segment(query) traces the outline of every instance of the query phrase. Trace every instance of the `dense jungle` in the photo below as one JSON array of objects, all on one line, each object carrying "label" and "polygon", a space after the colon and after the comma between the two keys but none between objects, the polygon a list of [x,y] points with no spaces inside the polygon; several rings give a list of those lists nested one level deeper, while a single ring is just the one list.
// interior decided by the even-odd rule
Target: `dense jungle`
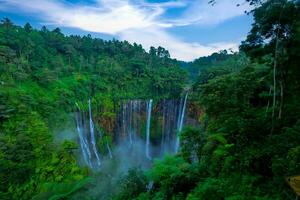
[{"label": "dense jungle", "polygon": [[[163,47],[151,47],[148,51],[140,44],[115,39],[105,40],[89,35],[84,36],[64,34],[60,28],[50,29],[45,26],[37,30],[28,22],[23,26],[17,25],[8,18],[1,19],[0,28],[0,199],[7,200],[31,199],[36,200],[94,200],[102,199],[125,200],[129,199],[144,200],[199,200],[281,200],[295,199],[297,195],[289,185],[288,177],[300,175],[300,2],[296,0],[249,0],[244,2],[254,7],[246,14],[253,15],[254,20],[251,29],[236,51],[224,50],[186,62],[171,57],[169,51]],[[217,4],[218,0],[207,3]]]}]

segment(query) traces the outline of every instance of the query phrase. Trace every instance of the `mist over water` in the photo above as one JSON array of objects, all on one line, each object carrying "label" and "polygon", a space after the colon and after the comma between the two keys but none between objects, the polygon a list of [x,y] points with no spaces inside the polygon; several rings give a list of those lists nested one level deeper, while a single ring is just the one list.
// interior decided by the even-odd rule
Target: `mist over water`
[{"label": "mist over water", "polygon": [[[84,112],[79,107],[75,116],[76,122],[76,127],[78,134],[78,142],[80,146],[81,155],[85,165],[94,170],[103,170],[112,163],[118,162],[117,173],[125,172],[130,168],[135,167],[146,168],[150,166],[153,158],[160,158],[167,154],[176,154],[179,148],[180,143],[178,134],[182,131],[185,119],[185,112],[187,104],[187,100],[188,94],[179,99],[164,99],[155,103],[152,99],[148,100],[132,99],[134,100],[122,100],[117,114],[116,127],[113,139],[113,146],[109,144],[106,137],[103,137],[101,132],[95,128],[92,117],[92,106],[90,100],[88,102],[88,111]],[[97,147],[97,141],[102,141],[106,150],[106,154],[101,154]]]}]

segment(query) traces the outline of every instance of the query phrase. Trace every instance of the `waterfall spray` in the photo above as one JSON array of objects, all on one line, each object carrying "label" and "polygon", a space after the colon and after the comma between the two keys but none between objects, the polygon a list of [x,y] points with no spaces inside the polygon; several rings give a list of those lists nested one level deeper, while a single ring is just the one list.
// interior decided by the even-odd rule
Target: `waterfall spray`
[{"label": "waterfall spray", "polygon": [[107,137],[106,139],[106,145],[109,155],[110,159],[112,159],[113,158],[111,150],[109,145],[108,142]]},{"label": "waterfall spray", "polygon": [[152,104],[153,100],[151,98],[147,104],[147,118],[146,133],[146,157],[150,160],[151,160],[150,151],[149,153],[150,139],[150,126],[151,118]]},{"label": "waterfall spray", "polygon": [[81,111],[79,105],[76,103],[75,103],[78,109],[78,111],[76,115],[76,126],[79,138],[81,149],[84,160],[87,165],[91,167],[91,154],[86,137],[85,137],[83,129],[84,129],[83,127],[81,115]]},{"label": "waterfall spray", "polygon": [[102,165],[101,164],[100,160],[96,146],[96,144],[94,132],[94,125],[92,119],[91,104],[90,100],[88,101],[89,109],[89,115],[90,129],[91,141],[93,149],[94,152],[96,157],[98,166]]},{"label": "waterfall spray", "polygon": [[82,127],[80,121],[79,114],[80,116],[80,109],[78,114],[77,112],[76,120],[77,126],[78,137],[79,136],[80,145],[82,153],[85,163],[89,166],[91,166],[90,157],[90,152],[88,146],[85,141],[83,134]]},{"label": "waterfall spray", "polygon": [[162,123],[161,136],[161,155],[163,155],[165,151],[165,140],[164,142],[165,138],[165,131],[164,133],[165,125],[164,127],[165,121],[165,105],[164,107],[165,103],[165,99],[164,98],[162,105],[162,121],[161,125]]},{"label": "waterfall spray", "polygon": [[132,124],[133,112],[132,108],[133,106],[132,101],[130,101],[129,108],[129,140],[131,147],[133,143],[132,136],[132,131],[133,127]]},{"label": "waterfall spray", "polygon": [[188,93],[186,93],[184,100],[183,106],[181,112],[180,111],[179,125],[177,130],[178,132],[176,140],[175,149],[175,153],[177,153],[179,149],[180,145],[180,140],[179,133],[182,131],[183,125],[185,114],[186,104],[188,96]]}]

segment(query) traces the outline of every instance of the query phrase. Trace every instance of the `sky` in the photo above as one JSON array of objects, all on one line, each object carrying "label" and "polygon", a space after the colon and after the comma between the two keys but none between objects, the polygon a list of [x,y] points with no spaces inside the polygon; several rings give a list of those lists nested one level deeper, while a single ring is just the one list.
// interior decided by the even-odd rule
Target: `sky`
[{"label": "sky", "polygon": [[169,50],[171,57],[179,60],[190,61],[202,56],[206,56],[224,49],[230,49],[236,52],[240,43],[246,36],[250,29],[253,20],[251,16],[244,13],[245,10],[249,11],[251,9],[245,0],[217,0],[214,5],[208,3],[210,0],[0,0],[0,18],[8,17],[16,24],[23,25],[28,21],[34,28],[40,28],[44,25],[50,28],[60,27],[64,34],[69,34],[83,35],[90,34],[94,37],[110,40],[114,38],[140,44],[147,50],[152,46],[156,47],[161,46]]}]

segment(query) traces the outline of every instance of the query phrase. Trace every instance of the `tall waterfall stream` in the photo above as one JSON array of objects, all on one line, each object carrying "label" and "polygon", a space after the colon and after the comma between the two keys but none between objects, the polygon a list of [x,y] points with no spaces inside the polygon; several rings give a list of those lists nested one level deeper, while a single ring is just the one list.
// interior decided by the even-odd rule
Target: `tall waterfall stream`
[{"label": "tall waterfall stream", "polygon": [[187,104],[188,94],[185,95],[185,96],[179,99],[165,99],[154,103],[152,99],[146,100],[134,99],[136,100],[125,100],[121,101],[117,114],[116,128],[114,138],[115,144],[112,148],[106,139],[102,137],[102,133],[95,127],[93,120],[91,100],[88,101],[88,112],[84,111],[76,104],[77,108],[78,108],[75,116],[78,135],[78,140],[82,157],[85,165],[93,169],[99,169],[101,165],[101,161],[104,157],[100,152],[97,146],[97,141],[102,141],[107,150],[107,155],[111,160],[114,156],[114,148],[120,144],[125,145],[129,149],[139,148],[136,150],[141,151],[142,146],[144,146],[144,155],[145,159],[150,160],[154,158],[161,157],[166,154],[173,154],[177,153],[180,147],[180,143],[179,134],[183,129]]}]

